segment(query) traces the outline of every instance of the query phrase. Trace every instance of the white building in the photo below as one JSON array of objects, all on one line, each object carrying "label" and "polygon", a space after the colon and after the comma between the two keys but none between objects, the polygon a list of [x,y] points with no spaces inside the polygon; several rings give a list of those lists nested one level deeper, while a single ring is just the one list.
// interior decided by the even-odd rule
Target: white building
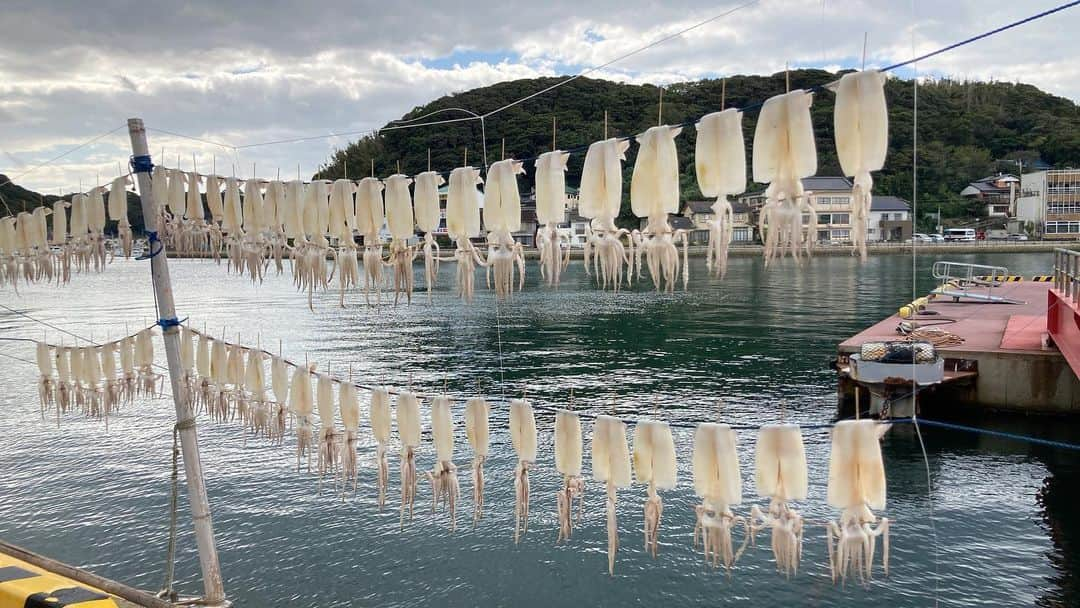
[{"label": "white building", "polygon": [[912,222],[909,202],[894,196],[875,196],[871,199],[871,207],[867,222],[867,242],[903,242],[912,237]]},{"label": "white building", "polygon": [[1017,218],[1022,221],[1034,223],[1036,232],[1051,240],[1080,240],[1080,169],[1053,169],[1022,175],[1020,196],[1017,200]]}]

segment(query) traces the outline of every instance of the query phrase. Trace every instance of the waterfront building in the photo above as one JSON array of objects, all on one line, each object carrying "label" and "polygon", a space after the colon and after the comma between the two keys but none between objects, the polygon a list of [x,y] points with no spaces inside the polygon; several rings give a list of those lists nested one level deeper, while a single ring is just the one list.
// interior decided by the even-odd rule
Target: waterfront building
[{"label": "waterfront building", "polygon": [[1053,169],[1023,174],[1017,205],[1017,218],[1025,223],[1035,223],[1035,233],[1049,240],[1080,240],[1080,169]]},{"label": "waterfront building", "polygon": [[995,176],[989,176],[971,183],[960,192],[960,196],[972,201],[976,201],[984,208],[985,214],[989,217],[1007,217],[1015,213],[1014,205],[1020,180],[1015,175],[999,173]]}]

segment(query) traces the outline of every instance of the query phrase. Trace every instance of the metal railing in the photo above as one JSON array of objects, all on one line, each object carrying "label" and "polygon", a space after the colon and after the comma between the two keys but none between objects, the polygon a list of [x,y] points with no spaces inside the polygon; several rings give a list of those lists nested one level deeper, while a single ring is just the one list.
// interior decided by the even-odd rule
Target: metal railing
[{"label": "metal railing", "polygon": [[1080,251],[1059,248],[1054,250],[1054,288],[1070,299],[1076,304],[1080,301]]},{"label": "metal railing", "polygon": [[991,286],[1003,282],[1008,276],[1008,269],[1004,267],[944,261],[935,261],[932,270],[933,277],[941,281],[942,285],[953,284],[960,287],[979,286],[986,285]]}]

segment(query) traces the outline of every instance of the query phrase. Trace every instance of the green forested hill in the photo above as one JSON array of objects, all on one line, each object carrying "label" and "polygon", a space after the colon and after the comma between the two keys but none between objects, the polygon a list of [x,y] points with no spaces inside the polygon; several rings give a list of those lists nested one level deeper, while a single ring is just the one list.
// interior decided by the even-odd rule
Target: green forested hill
[{"label": "green forested hill", "polygon": [[[942,203],[945,216],[966,214],[957,193],[971,181],[998,171],[1016,171],[1015,165],[997,163],[997,159],[1022,158],[1026,163],[1039,159],[1057,167],[1080,163],[1080,112],[1072,101],[1045,93],[1030,84],[959,82],[947,80],[920,84],[918,91],[918,170],[920,203]],[[552,148],[552,116],[557,117],[557,144],[562,150],[583,146],[604,137],[604,111],[608,111],[610,135],[633,135],[657,123],[659,92],[656,86],[621,84],[603,80],[582,78],[495,115],[486,121],[488,161],[498,160],[503,138],[507,157],[530,158]],[[373,157],[377,176],[393,174],[399,161],[403,172],[412,174],[426,169],[429,148],[433,169],[445,171],[462,164],[465,148],[469,150],[469,164],[481,165],[481,124],[477,121],[401,130],[390,130],[361,140],[336,153],[317,176],[331,178],[344,176],[346,158],[351,178],[368,174]],[[913,87],[911,81],[890,78],[886,91],[890,112],[890,150],[885,169],[875,175],[875,192],[912,198]],[[507,82],[446,96],[405,114],[404,119],[413,119],[441,109],[458,107],[482,114],[558,82],[562,78],[543,78]],[[705,80],[667,86],[663,95],[663,121],[669,124],[691,121],[721,108],[721,80]],[[816,93],[812,111],[818,145],[819,175],[839,175],[833,139],[833,93]],[[726,106],[748,107],[785,90],[784,73],[767,76],[736,76],[727,79]],[[684,199],[699,197],[693,167],[694,128],[687,128],[678,139]],[[818,86],[836,79],[837,75],[818,70],[791,71],[791,88]],[[578,184],[584,153],[572,155],[568,176],[569,184]],[[752,109],[743,117],[748,156],[757,112]],[[628,180],[636,151],[632,145],[625,167]],[[463,117],[463,113],[447,112],[423,120]],[[533,167],[529,166],[523,187],[530,188]],[[749,191],[763,187],[750,182]]]}]

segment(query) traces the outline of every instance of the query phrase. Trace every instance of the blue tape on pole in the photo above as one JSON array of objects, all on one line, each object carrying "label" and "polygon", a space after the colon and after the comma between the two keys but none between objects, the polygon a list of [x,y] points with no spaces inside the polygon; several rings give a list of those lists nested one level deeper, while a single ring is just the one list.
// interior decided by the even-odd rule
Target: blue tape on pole
[{"label": "blue tape on pole", "polygon": [[[149,253],[135,258],[137,260],[148,260],[160,254],[164,250],[164,246],[158,237],[158,233],[155,231],[146,231],[146,234],[148,242]],[[155,244],[157,244],[157,248],[155,250]]]},{"label": "blue tape on pole", "polygon": [[176,327],[181,325],[182,321],[175,317],[171,318],[163,318],[158,320],[156,324],[165,329],[172,327]]},{"label": "blue tape on pole", "polygon": [[131,168],[133,173],[150,173],[154,167],[150,155],[141,155],[139,156],[132,156],[130,162]]}]

